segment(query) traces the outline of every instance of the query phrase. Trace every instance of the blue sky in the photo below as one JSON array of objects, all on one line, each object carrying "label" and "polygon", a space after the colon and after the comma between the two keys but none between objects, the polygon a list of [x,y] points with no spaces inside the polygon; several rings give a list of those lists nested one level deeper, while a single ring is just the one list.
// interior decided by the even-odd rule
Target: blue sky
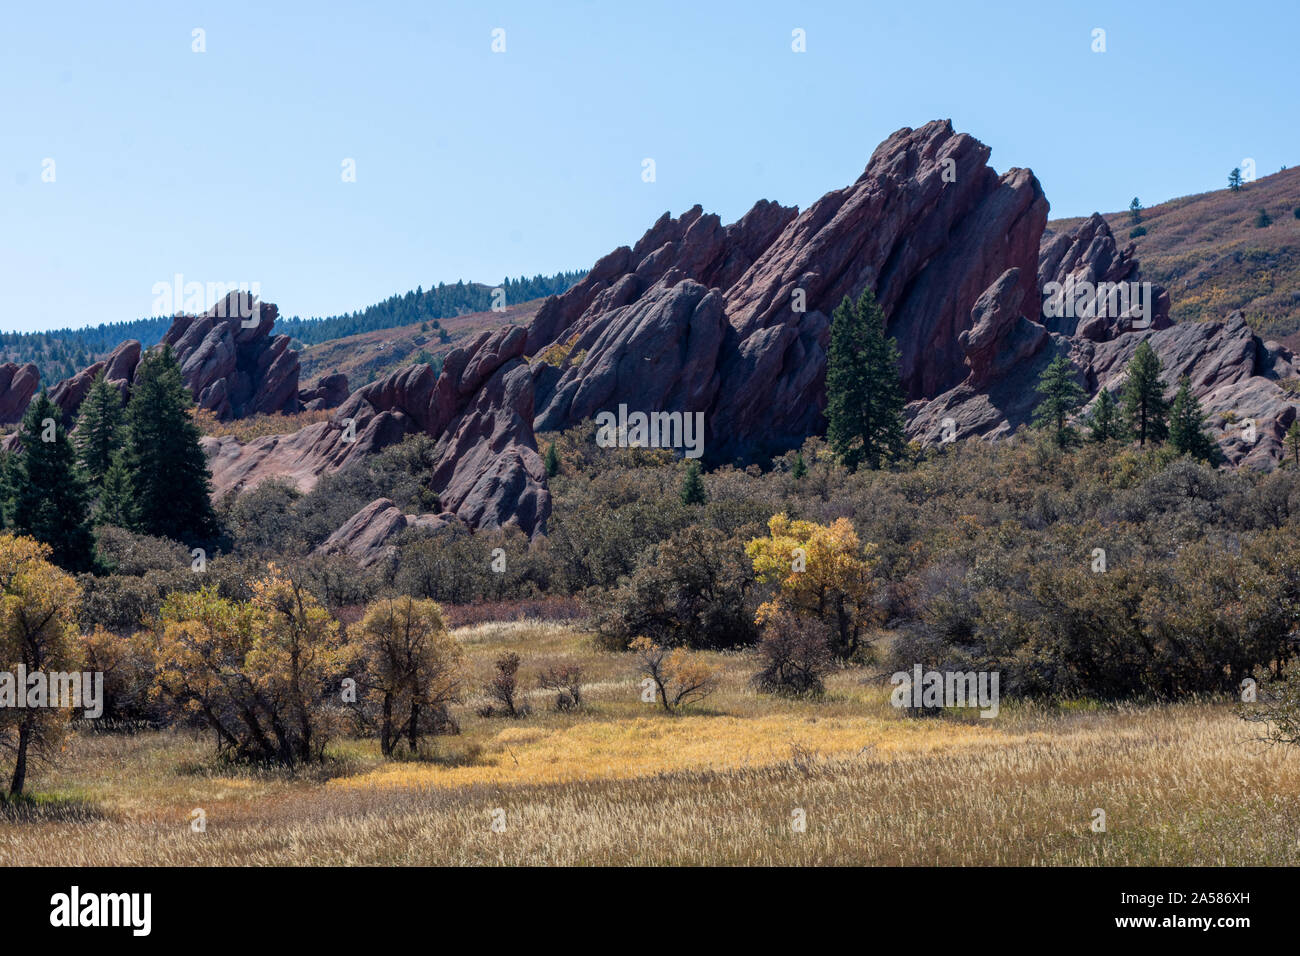
[{"label": "blue sky", "polygon": [[[805,206],[859,176],[877,142],[896,129],[944,116],[991,146],[994,167],[1029,166],[1039,175],[1056,217],[1122,209],[1135,194],[1147,204],[1223,186],[1228,170],[1250,156],[1261,176],[1300,161],[1296,68],[1300,4],[1002,2],[739,2],[310,3],[170,2],[8,4],[0,31],[0,275],[5,293],[0,328],[27,330],[133,319],[150,313],[159,281],[254,282],[289,315],[347,312],[422,284],[584,268],[615,246],[632,242],[666,209],[676,214],[696,203],[732,222],[760,198]],[[1091,52],[1094,27],[1106,30],[1106,53]],[[505,53],[491,52],[493,29],[505,29]],[[806,31],[806,53],[790,50],[795,28]],[[192,53],[194,28],[205,30],[206,53]],[[342,182],[341,163],[356,162],[356,183]],[[656,163],[656,182],[641,181],[644,158]],[[54,183],[41,180],[45,159],[54,159]]]}]

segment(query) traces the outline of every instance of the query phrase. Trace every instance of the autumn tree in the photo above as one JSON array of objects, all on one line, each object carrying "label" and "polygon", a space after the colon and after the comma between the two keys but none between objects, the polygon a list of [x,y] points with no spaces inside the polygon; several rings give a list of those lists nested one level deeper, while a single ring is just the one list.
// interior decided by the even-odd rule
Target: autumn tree
[{"label": "autumn tree", "polygon": [[584,672],[580,665],[569,663],[557,663],[539,672],[538,679],[538,688],[556,692],[555,706],[558,711],[565,712],[581,710],[583,706],[582,688]]},{"label": "autumn tree", "polygon": [[25,704],[33,704],[29,688],[16,685],[16,675],[21,667],[27,674],[79,671],[82,657],[75,617],[82,593],[75,580],[51,562],[52,548],[29,537],[0,534],[0,672],[0,743],[13,754],[14,763],[9,788],[10,797],[20,796],[24,790],[31,755],[55,753],[66,731],[72,711],[44,698],[32,706],[17,707],[17,694],[26,695]]},{"label": "autumn tree", "polygon": [[165,600],[156,624],[156,692],[184,712],[200,717],[216,734],[219,753],[232,760],[277,763],[289,766],[319,758],[342,717],[342,680],[353,661],[353,651],[344,641],[339,624],[296,582],[271,564],[265,577],[253,583],[253,599],[245,603],[221,597],[214,585],[195,591],[174,591]]},{"label": "autumn tree", "polygon": [[720,682],[719,673],[699,656],[681,647],[668,649],[646,637],[637,637],[629,646],[629,650],[636,656],[638,675],[652,681],[656,697],[666,712],[674,713],[684,706],[704,700],[716,690]]},{"label": "autumn tree", "polygon": [[761,626],[778,619],[781,610],[823,621],[831,628],[831,647],[836,656],[847,659],[864,649],[865,630],[882,620],[875,599],[878,584],[875,574],[877,562],[875,545],[861,544],[850,520],[842,517],[827,525],[792,519],[782,512],[769,519],[769,536],[751,540],[745,547],[759,581],[774,588],[773,596],[758,608],[757,621]]},{"label": "autumn tree", "polygon": [[497,657],[494,663],[494,671],[485,688],[489,697],[499,703],[507,715],[513,718],[523,716],[527,713],[527,707],[519,701],[518,671],[522,661],[516,652],[506,652]]},{"label": "autumn tree", "polygon": [[399,739],[405,738],[411,753],[417,752],[420,735],[425,732],[439,732],[451,725],[447,707],[462,698],[464,657],[460,644],[447,632],[439,606],[434,601],[405,598],[376,601],[352,631],[365,667],[364,687],[376,695],[379,712],[377,720],[382,754],[391,756]]}]

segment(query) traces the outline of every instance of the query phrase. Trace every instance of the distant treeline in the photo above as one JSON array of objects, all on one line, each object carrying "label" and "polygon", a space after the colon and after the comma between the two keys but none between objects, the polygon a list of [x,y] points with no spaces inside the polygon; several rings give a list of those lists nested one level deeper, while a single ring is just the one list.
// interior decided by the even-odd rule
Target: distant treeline
[{"label": "distant treeline", "polygon": [[[421,287],[348,315],[304,319],[297,317],[280,318],[273,329],[276,333],[287,334],[307,346],[354,334],[437,320],[493,307],[493,285],[460,281],[454,284],[442,283],[426,291]],[[171,323],[171,317],[155,317],[72,329],[66,328],[41,332],[0,332],[0,362],[33,363],[38,367],[43,385],[51,386],[99,360],[124,341],[135,338],[147,349],[159,343]],[[507,306],[563,292],[587,274],[584,270],[506,280],[500,285]]]},{"label": "distant treeline", "polygon": [[275,325],[275,332],[287,334],[308,346],[350,335],[448,318],[472,312],[486,311],[493,306],[493,288],[502,288],[507,306],[564,292],[586,275],[585,271],[560,272],[551,276],[537,275],[531,278],[505,279],[498,287],[461,281],[451,285],[443,283],[426,291],[421,287],[351,314],[312,319],[280,318]]}]

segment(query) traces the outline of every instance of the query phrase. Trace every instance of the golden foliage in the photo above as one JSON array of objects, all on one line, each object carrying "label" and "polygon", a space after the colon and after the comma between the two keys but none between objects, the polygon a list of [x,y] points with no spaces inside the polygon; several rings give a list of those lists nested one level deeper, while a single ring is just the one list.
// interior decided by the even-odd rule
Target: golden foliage
[{"label": "golden foliage", "polygon": [[792,520],[783,512],[769,519],[769,537],[752,539],[745,547],[760,583],[775,585],[774,597],[759,607],[756,621],[761,625],[776,618],[782,610],[823,620],[836,630],[836,652],[847,657],[858,651],[864,630],[881,619],[873,598],[879,585],[875,575],[877,561],[875,544],[861,544],[849,518],[840,517],[827,526],[804,520]]}]

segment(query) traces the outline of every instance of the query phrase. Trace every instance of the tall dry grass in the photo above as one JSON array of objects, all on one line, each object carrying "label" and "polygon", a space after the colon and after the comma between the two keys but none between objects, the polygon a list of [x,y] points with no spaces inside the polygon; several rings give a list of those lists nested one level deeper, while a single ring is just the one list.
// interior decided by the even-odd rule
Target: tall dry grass
[{"label": "tall dry grass", "polygon": [[[886,690],[853,670],[833,676],[824,702],[787,701],[755,694],[745,680],[755,666],[747,654],[710,655],[725,677],[721,692],[692,713],[673,718],[641,703],[629,657],[601,652],[562,624],[515,622],[459,630],[477,679],[487,675],[492,657],[508,647],[525,655],[524,674],[560,657],[585,667],[590,708],[580,714],[556,714],[539,692],[534,716],[522,721],[463,716],[463,734],[434,741],[420,760],[385,762],[370,741],[340,741],[330,764],[300,775],[215,768],[208,740],[172,731],[127,737],[78,736],[60,764],[37,774],[42,801],[19,820],[0,821],[0,865],[616,864],[1296,865],[1300,859],[1300,753],[1258,744],[1227,703],[1197,702],[1147,707],[1082,705],[1059,708],[1006,704],[997,720],[904,717],[888,706]],[[207,832],[191,832],[188,813],[199,806],[206,812]],[[1106,832],[1091,829],[1095,808],[1106,810]],[[492,831],[493,810],[504,810],[505,832]],[[806,832],[791,827],[795,809],[805,811]]]}]

